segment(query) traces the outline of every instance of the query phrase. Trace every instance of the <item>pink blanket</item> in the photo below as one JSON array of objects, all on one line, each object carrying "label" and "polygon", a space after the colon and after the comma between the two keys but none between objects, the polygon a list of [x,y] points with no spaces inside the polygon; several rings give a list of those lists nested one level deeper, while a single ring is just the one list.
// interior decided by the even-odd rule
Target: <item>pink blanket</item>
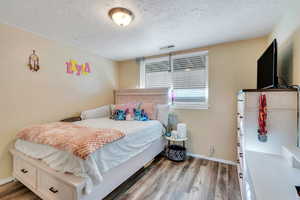
[{"label": "pink blanket", "polygon": [[81,126],[72,123],[62,122],[54,122],[56,123],[51,123],[39,125],[35,125],[22,130],[17,134],[17,138],[25,140],[30,142],[49,145],[60,150],[67,151],[72,153],[80,158],[85,159],[91,154],[108,143],[110,143],[121,138],[126,135],[120,131],[113,129],[98,129]]}]

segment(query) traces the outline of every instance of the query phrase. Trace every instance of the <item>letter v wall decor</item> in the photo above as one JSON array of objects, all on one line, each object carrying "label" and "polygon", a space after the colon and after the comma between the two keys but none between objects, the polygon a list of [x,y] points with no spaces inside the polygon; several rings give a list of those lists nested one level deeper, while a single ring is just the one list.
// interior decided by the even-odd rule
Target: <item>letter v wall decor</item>
[{"label": "letter v wall decor", "polygon": [[66,62],[66,73],[69,74],[76,74],[77,76],[84,75],[89,75],[87,74],[91,73],[91,69],[89,63],[87,62],[83,64],[80,65],[76,60],[71,60],[68,62]]}]

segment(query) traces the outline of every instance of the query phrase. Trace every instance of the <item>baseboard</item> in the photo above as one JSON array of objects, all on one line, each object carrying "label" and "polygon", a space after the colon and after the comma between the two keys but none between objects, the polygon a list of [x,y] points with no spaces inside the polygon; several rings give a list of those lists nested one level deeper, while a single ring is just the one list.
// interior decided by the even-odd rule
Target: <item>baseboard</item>
[{"label": "baseboard", "polygon": [[12,177],[7,177],[9,178],[4,178],[0,179],[0,186],[13,181],[15,179]]},{"label": "baseboard", "polygon": [[211,157],[201,155],[197,154],[195,154],[188,152],[187,155],[192,157],[197,158],[208,160],[214,161],[226,164],[232,165],[236,165],[238,164],[232,161],[222,159]]}]

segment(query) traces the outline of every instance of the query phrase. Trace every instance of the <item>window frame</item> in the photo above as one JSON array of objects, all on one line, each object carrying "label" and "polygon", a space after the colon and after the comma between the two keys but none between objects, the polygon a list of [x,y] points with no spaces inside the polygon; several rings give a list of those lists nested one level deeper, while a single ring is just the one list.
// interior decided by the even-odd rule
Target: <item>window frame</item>
[{"label": "window frame", "polygon": [[[190,57],[192,56],[205,55],[207,56],[206,63],[207,69],[206,67],[207,74],[206,72],[207,87],[207,91],[206,102],[204,103],[190,103],[184,102],[180,103],[178,102],[175,104],[170,104],[171,108],[178,109],[209,109],[209,103],[210,95],[209,90],[210,86],[209,81],[210,83],[209,76],[209,52],[207,51],[198,51],[196,52],[188,53],[184,53],[173,55],[172,54],[171,63],[171,73],[173,73],[173,59],[180,58]],[[163,56],[155,58],[143,59],[140,63],[140,67],[139,65],[140,71],[140,88],[146,88],[146,68],[145,70],[146,63],[156,62],[161,61],[169,61],[169,56]]]}]

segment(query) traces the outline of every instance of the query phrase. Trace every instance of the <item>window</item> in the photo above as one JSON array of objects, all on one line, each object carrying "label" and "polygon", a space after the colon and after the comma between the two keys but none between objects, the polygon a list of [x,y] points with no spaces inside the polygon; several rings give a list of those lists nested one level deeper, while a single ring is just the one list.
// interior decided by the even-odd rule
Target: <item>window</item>
[{"label": "window", "polygon": [[182,54],[169,57],[164,57],[152,59],[147,59],[141,62],[141,70],[140,79],[141,87],[147,88],[164,87],[168,87],[172,88],[172,104],[177,108],[208,108],[208,52],[200,52],[188,54]]}]

